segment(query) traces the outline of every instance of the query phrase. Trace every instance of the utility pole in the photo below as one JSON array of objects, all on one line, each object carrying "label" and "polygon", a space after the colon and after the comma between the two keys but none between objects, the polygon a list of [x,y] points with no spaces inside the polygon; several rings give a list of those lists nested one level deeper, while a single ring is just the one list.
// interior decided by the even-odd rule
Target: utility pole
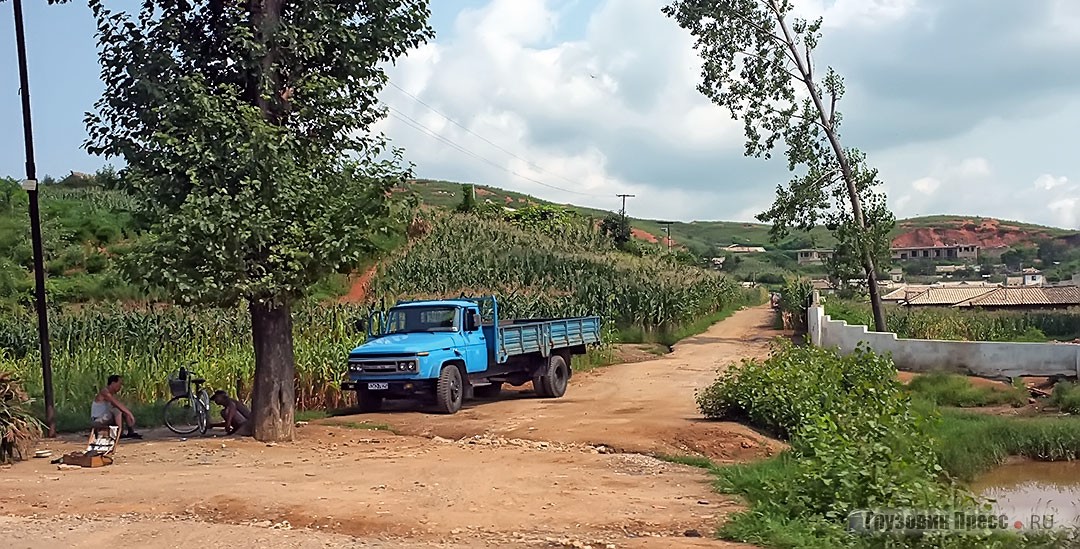
[{"label": "utility pole", "polygon": [[626,216],[625,210],[626,198],[629,197],[636,197],[632,194],[617,194],[616,196],[622,198],[622,206],[620,212],[621,215],[624,219]]},{"label": "utility pole", "polygon": [[660,224],[664,226],[665,236],[666,241],[667,245],[667,250],[670,254],[671,248],[670,227],[673,222],[669,221],[661,221]]},{"label": "utility pole", "polygon": [[49,438],[55,437],[55,409],[46,301],[45,284],[45,275],[38,195],[38,187],[34,157],[29,84],[22,4],[21,0],[13,0],[24,136],[26,178],[21,184],[28,193],[35,281],[35,291],[44,396],[46,421]]}]

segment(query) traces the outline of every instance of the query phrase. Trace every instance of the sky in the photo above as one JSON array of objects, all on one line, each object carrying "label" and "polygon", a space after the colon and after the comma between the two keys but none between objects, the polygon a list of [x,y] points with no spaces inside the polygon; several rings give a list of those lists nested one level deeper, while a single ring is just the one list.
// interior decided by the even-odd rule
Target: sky
[{"label": "sky", "polygon": [[[689,33],[661,13],[662,0],[430,0],[435,38],[388,68],[392,81],[380,97],[392,111],[376,127],[404,149],[418,177],[477,183],[528,193],[548,200],[614,210],[621,206],[616,194],[634,194],[625,204],[629,215],[654,219],[750,221],[770,206],[777,185],[789,179],[781,153],[771,161],[744,157],[743,125],[698,92],[701,62]],[[795,0],[800,15],[824,17],[823,40],[814,56],[818,67],[832,66],[845,77],[846,95],[840,103],[843,145],[865,151],[869,164],[879,169],[889,204],[898,218],[937,214],[978,215],[1080,229],[1080,156],[1076,153],[1080,127],[1080,2],[1068,0]],[[86,135],[83,119],[101,94],[93,18],[85,3],[46,7],[44,0],[27,0],[26,17],[38,176],[93,171],[112,160],[91,156],[81,148]],[[11,1],[0,4],[0,173],[22,178],[24,167]]]}]

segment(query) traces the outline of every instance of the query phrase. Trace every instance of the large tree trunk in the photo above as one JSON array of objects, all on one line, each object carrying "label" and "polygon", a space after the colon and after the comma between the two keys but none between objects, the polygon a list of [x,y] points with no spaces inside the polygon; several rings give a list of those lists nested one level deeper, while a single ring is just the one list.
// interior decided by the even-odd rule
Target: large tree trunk
[{"label": "large tree trunk", "polygon": [[287,301],[280,305],[253,302],[249,305],[252,321],[252,329],[255,357],[255,376],[252,394],[252,407],[255,439],[262,441],[292,441],[294,436],[295,380],[295,363],[290,305]]}]

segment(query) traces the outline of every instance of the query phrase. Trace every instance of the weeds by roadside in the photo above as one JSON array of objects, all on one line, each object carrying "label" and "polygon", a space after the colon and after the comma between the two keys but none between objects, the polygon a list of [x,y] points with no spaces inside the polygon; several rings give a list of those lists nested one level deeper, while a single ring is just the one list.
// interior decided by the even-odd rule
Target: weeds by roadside
[{"label": "weeds by roadside", "polygon": [[25,459],[34,442],[42,436],[43,425],[35,418],[29,408],[30,400],[20,383],[18,378],[8,373],[0,372],[0,464],[4,464]]},{"label": "weeds by roadside", "polygon": [[907,388],[916,396],[940,406],[975,407],[1001,405],[1009,405],[1020,408],[1028,403],[1029,394],[1022,381],[1017,379],[1012,386],[999,388],[988,386],[973,385],[967,377],[956,374],[937,372],[917,376],[909,382]]},{"label": "weeds by roadside", "polygon": [[1074,460],[1080,458],[1080,418],[1012,418],[974,413],[957,410],[946,410],[942,412],[943,420],[931,433],[937,444],[942,467],[953,477],[966,482],[974,479],[977,475],[1005,462],[1009,456],[1018,456],[1047,461]]},{"label": "weeds by roadside", "polygon": [[1048,402],[1049,405],[1058,408],[1060,411],[1071,414],[1080,414],[1080,385],[1072,382],[1060,382],[1055,385],[1051,396]]},{"label": "weeds by roadside", "polygon": [[[1037,539],[1029,534],[1000,533],[992,535],[950,532],[947,536],[926,535],[921,538],[884,538],[851,534],[845,529],[848,515],[855,510],[882,508],[981,511],[990,509],[952,479],[997,464],[1005,455],[1020,454],[1056,460],[1075,454],[1080,447],[1080,424],[1011,423],[1005,418],[981,417],[973,418],[939,410],[932,400],[915,399],[897,379],[891,360],[861,347],[847,357],[828,350],[778,342],[767,361],[748,360],[724,374],[696,397],[705,417],[743,421],[790,440],[791,449],[767,461],[719,468],[697,460],[674,458],[687,464],[708,467],[717,475],[717,490],[745,496],[751,508],[732,516],[718,530],[721,537],[773,547],[1028,547],[1061,542],[1066,531]],[[943,401],[956,396],[956,390],[933,394]],[[983,395],[970,398],[997,398]]]}]

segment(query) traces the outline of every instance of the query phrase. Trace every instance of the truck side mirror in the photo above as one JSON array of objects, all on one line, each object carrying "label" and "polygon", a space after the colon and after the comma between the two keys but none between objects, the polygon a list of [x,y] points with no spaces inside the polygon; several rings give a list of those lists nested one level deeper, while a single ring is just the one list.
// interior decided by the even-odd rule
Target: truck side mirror
[{"label": "truck side mirror", "polygon": [[467,331],[475,331],[480,329],[481,323],[481,318],[479,313],[476,312],[472,312],[467,315],[467,320],[466,325]]}]

